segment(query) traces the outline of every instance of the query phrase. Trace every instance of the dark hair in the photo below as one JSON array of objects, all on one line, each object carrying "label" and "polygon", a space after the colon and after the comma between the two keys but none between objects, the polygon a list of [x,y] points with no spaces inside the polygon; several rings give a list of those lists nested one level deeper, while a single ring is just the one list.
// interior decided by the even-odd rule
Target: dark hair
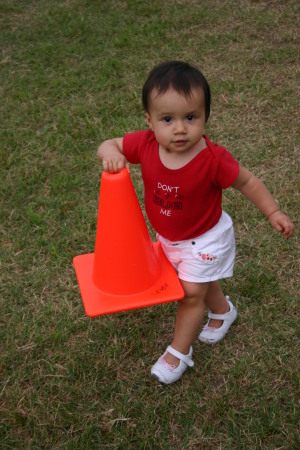
[{"label": "dark hair", "polygon": [[209,85],[206,79],[199,69],[188,64],[188,63],[177,61],[168,61],[160,64],[153,68],[148,77],[143,87],[142,94],[143,107],[147,113],[149,110],[149,101],[150,95],[154,89],[160,94],[164,93],[171,88],[189,98],[193,89],[200,89],[203,91],[205,100],[206,121],[208,120],[210,113],[211,94]]}]

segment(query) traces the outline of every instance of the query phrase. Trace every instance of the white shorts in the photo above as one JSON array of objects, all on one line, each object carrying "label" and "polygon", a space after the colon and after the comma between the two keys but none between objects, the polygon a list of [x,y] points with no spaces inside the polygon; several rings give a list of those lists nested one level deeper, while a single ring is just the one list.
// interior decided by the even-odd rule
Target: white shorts
[{"label": "white shorts", "polygon": [[233,271],[235,256],[235,241],[233,225],[230,217],[227,213],[223,211],[219,222],[211,229],[199,237],[188,240],[180,241],[170,241],[157,234],[157,238],[161,245],[167,257],[178,273],[178,277],[184,281],[200,283],[213,281],[233,276]]}]

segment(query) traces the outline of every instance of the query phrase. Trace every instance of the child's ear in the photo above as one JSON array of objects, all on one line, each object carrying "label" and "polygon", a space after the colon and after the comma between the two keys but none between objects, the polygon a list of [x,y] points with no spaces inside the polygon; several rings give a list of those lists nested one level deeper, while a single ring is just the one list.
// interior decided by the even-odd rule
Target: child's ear
[{"label": "child's ear", "polygon": [[146,113],[146,123],[150,130],[153,131],[151,120],[149,113]]}]

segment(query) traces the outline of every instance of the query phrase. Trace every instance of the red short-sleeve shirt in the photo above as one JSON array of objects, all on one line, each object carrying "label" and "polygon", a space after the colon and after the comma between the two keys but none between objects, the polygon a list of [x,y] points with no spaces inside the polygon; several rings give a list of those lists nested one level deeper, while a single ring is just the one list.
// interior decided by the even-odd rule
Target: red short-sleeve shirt
[{"label": "red short-sleeve shirt", "polygon": [[205,137],[207,147],[182,168],[174,170],[166,168],[162,163],[159,156],[159,145],[153,132],[149,130],[125,134],[123,141],[123,153],[130,163],[141,164],[142,174],[145,190],[144,199],[146,212],[150,222],[157,233],[170,240],[174,241],[190,239],[201,235],[216,225],[222,215],[222,190],[229,187],[237,178],[239,171],[239,164],[226,149],[210,142],[206,135]]}]

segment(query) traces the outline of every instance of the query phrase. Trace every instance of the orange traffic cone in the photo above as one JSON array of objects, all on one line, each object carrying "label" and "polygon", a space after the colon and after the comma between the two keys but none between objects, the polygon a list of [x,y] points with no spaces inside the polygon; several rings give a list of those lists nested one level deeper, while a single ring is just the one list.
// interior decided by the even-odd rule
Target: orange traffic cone
[{"label": "orange traffic cone", "polygon": [[86,313],[90,317],[150,306],[183,298],[184,292],[174,269],[167,259],[159,243],[151,240],[142,212],[127,169],[123,169],[120,173],[114,174],[102,172],[95,249],[94,253],[76,256],[73,261]]}]

